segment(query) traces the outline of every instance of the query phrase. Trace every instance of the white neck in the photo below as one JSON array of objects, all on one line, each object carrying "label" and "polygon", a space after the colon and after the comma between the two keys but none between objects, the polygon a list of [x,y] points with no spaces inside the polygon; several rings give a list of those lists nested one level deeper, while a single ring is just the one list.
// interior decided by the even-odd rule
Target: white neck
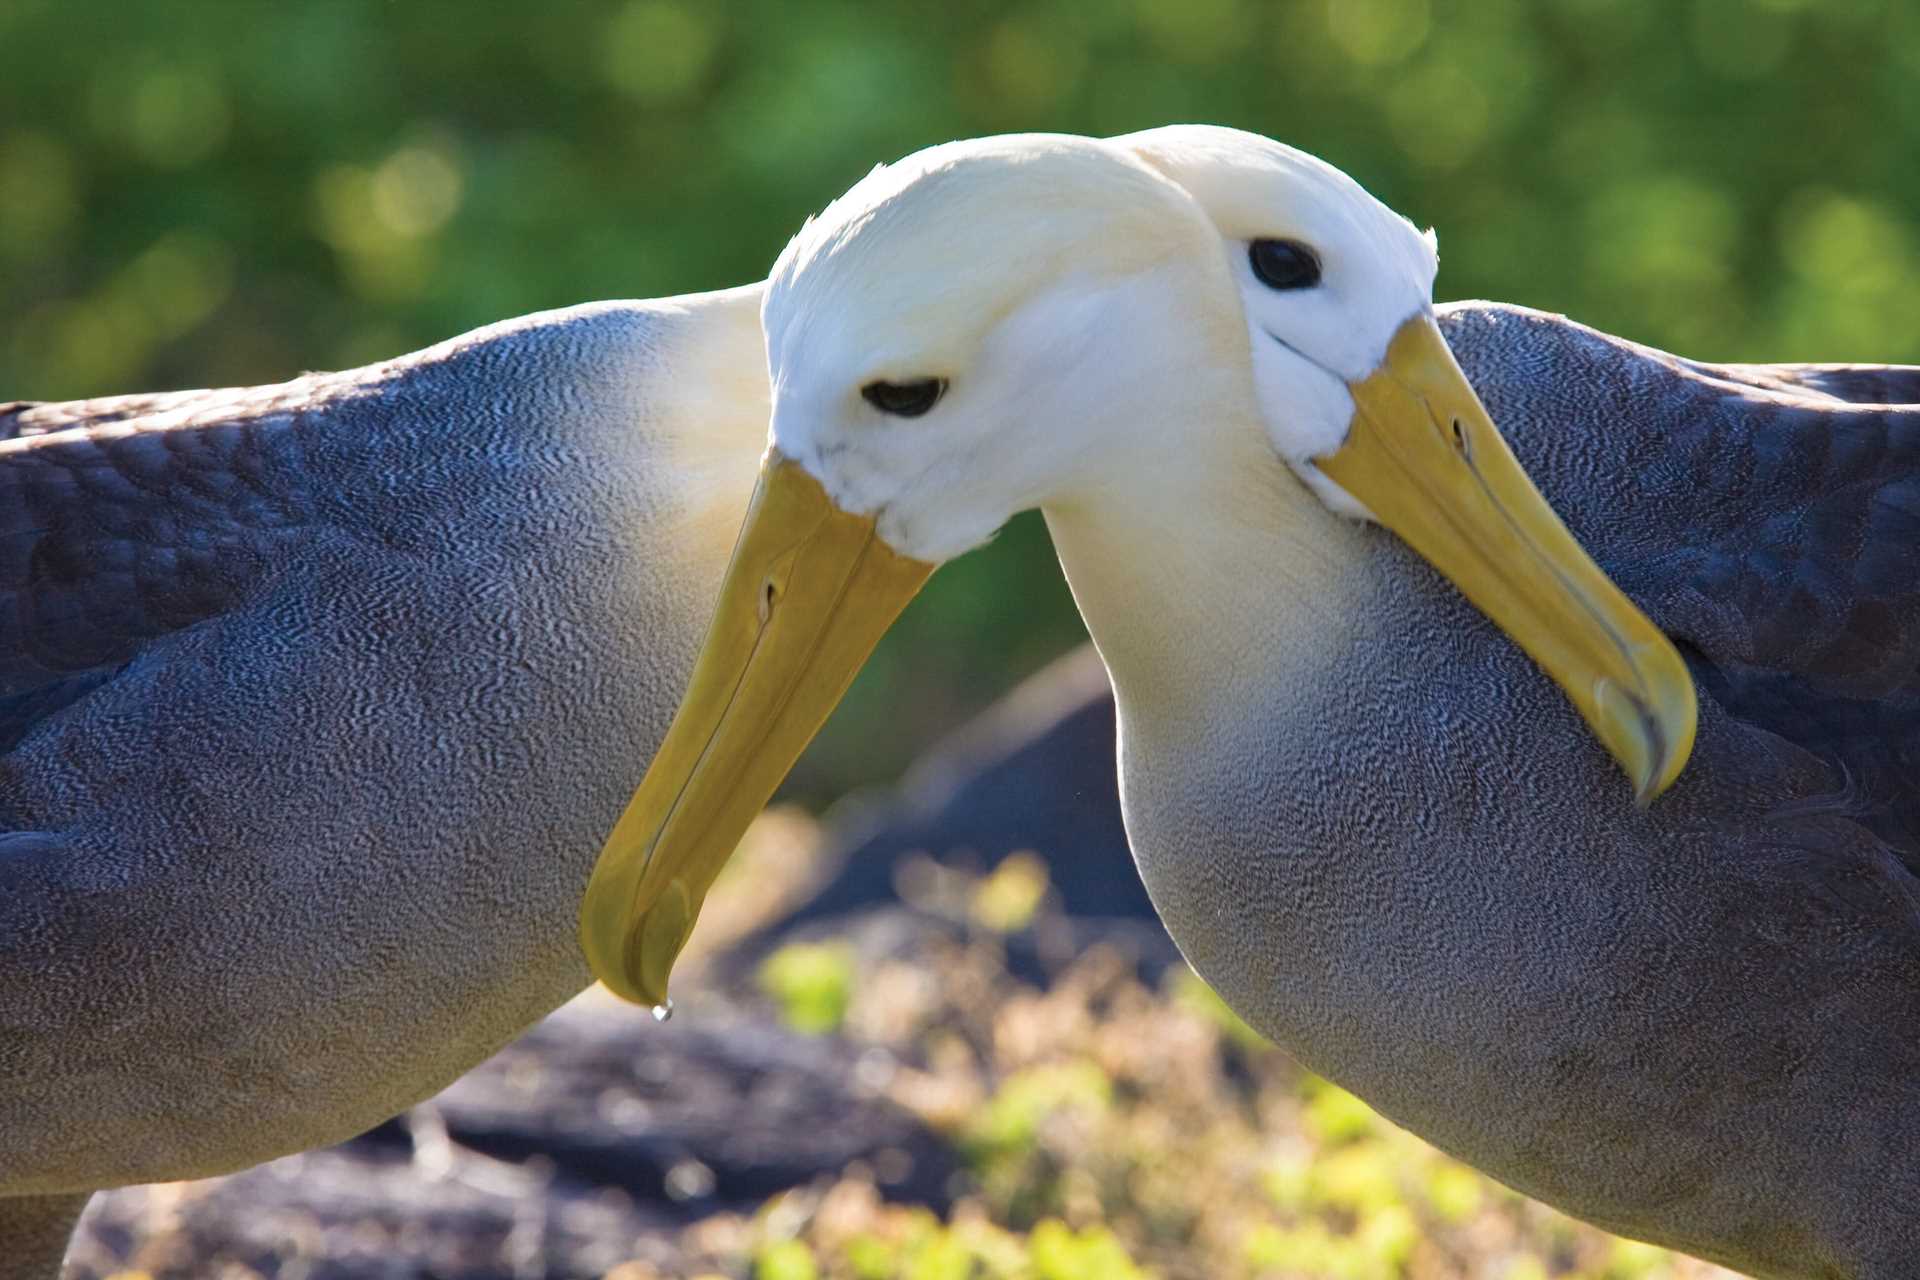
[{"label": "white neck", "polygon": [[1362,554],[1358,527],[1326,510],[1274,454],[1260,422],[1247,419],[1155,433],[1129,457],[1116,457],[1103,481],[1044,509],[1056,549],[1084,620],[1111,674],[1128,733],[1210,734],[1209,725],[1236,707],[1244,712],[1254,694],[1270,701],[1277,681],[1309,680],[1338,658],[1352,611],[1343,607],[1358,581],[1350,571]]},{"label": "white neck", "polygon": [[659,394],[648,402],[654,414],[642,427],[671,461],[667,482],[680,512],[679,533],[690,542],[683,551],[724,566],[740,528],[767,440],[770,406],[764,338],[758,313],[764,287],[757,284],[728,290],[671,298],[652,304],[666,313],[661,339],[647,372]]}]

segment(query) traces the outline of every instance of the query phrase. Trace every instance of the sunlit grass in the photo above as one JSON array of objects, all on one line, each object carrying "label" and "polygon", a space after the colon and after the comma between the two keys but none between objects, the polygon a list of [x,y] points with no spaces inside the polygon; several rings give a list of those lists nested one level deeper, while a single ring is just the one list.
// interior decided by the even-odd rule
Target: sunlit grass
[{"label": "sunlit grass", "polygon": [[870,1171],[856,1165],[775,1198],[751,1217],[713,1217],[690,1229],[686,1241],[722,1275],[752,1280],[1421,1280],[1702,1280],[1725,1272],[1578,1224],[1483,1176],[1380,1117],[1354,1095],[1301,1069],[1242,1022],[1211,990],[1182,968],[1156,989],[1142,984],[1125,958],[1101,946],[1082,954],[1041,991],[1012,978],[1000,952],[1009,913],[979,907],[998,898],[1045,912],[1045,865],[1034,859],[983,877],[966,891],[971,925],[962,938],[930,929],[918,953],[861,965],[851,940],[785,947],[762,967],[759,984],[786,1022],[882,1049],[894,1066],[882,1094],[949,1139],[967,1169],[949,1212],[886,1202]]},{"label": "sunlit grass", "polygon": [[762,989],[778,1004],[782,1020],[795,1029],[811,1034],[824,1034],[839,1029],[850,1001],[854,974],[851,949],[830,943],[789,945],[772,954],[759,969]]},{"label": "sunlit grass", "polygon": [[993,872],[980,880],[970,895],[970,916],[983,927],[1000,933],[1015,932],[1028,926],[1041,906],[1048,888],[1049,880],[1045,862],[1034,853],[1023,851],[1008,855]]}]

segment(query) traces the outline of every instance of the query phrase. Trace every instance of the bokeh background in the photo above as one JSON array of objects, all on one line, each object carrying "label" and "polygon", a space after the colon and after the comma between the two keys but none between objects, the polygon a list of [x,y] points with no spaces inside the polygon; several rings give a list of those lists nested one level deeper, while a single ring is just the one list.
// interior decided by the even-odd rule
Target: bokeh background
[{"label": "bokeh background", "polygon": [[[440,0],[0,0],[0,400],[261,382],[388,357],[510,315],[590,300],[707,290],[760,278],[798,224],[877,163],[955,136],[1038,129],[1110,134],[1181,120],[1259,130],[1318,153],[1440,237],[1442,298],[1486,297],[1541,307],[1701,359],[1920,361],[1920,12],[1909,0],[1009,0],[549,0],[519,5]],[[1486,1184],[1268,1054],[1196,985],[1150,988],[1098,950],[1028,991],[971,944],[860,973],[834,943],[781,951],[755,980],[791,1026],[887,1048],[925,1069],[916,1114],[948,1115],[975,1182],[949,1224],[879,1206],[871,1182],[837,1182],[784,1235],[754,1217],[710,1228],[739,1275],[987,1275],[987,1255],[1046,1280],[1135,1275],[1129,1249],[1169,1275],[1696,1276],[1706,1271],[1600,1239]],[[894,632],[787,788],[810,809],[897,775],[928,743],[1084,636],[1037,519],[1026,516],[989,547],[942,571]],[[1014,859],[959,895],[967,939],[1022,929],[1045,892],[1045,871]],[[1191,1138],[1206,1151],[1183,1164],[1140,1155]]]},{"label": "bokeh background", "polygon": [[[760,278],[798,224],[878,162],[950,138],[1030,128],[1108,134],[1180,120],[1260,130],[1322,155],[1440,237],[1442,298],[1487,297],[1561,311],[1616,333],[1706,359],[1920,359],[1920,9],[1896,0],[1197,0],[849,3],[844,0],[552,0],[533,5],[452,0],[0,0],[0,398],[63,398],[139,389],[260,382],[387,357],[512,314],[603,298],[702,290]],[[815,804],[857,782],[884,780],[931,735],[1080,637],[1038,520],[1029,516],[986,552],[941,574],[870,669],[789,789]]]}]

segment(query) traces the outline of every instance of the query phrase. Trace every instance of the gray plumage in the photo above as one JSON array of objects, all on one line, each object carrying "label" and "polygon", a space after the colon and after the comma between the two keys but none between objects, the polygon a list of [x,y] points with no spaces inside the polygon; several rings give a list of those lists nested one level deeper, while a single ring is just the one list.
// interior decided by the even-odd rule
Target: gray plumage
[{"label": "gray plumage", "polygon": [[766,432],[765,376],[755,288],[656,303],[606,304],[526,317],[384,365],[264,388],[0,408],[0,857],[0,1198],[0,1263],[0,1277],[45,1275],[86,1192],[100,1186],[211,1175],[354,1134],[439,1089],[587,984],[574,917],[596,854],[672,715],[704,627]]},{"label": "gray plumage", "polygon": [[[1442,331],[1523,465],[1598,562],[1684,649],[1703,695],[1697,749],[1675,789],[1644,811],[1557,688],[1480,614],[1390,534],[1326,518],[1325,536],[1343,563],[1340,603],[1291,598],[1285,609],[1351,608],[1333,655],[1271,650],[1232,696],[1246,710],[1196,719],[1131,708],[1128,673],[1116,664],[1126,810],[1137,859],[1156,904],[1194,966],[1263,1031],[1403,1124],[1526,1192],[1605,1226],[1770,1277],[1913,1277],[1920,1269],[1920,582],[1920,369],[1697,365],[1525,309],[1468,303],[1441,309]],[[1268,585],[1285,596],[1284,564]]]},{"label": "gray plumage", "polygon": [[[10,411],[14,435],[72,426],[0,456],[0,818],[0,1189],[0,1254],[28,1276],[93,1185],[218,1171],[349,1133],[433,1090],[584,983],[572,918],[595,851],[671,713],[757,452],[765,403],[732,430],[743,469],[699,556],[659,556],[658,536],[681,520],[657,450],[660,383],[680,367],[682,314],[622,306],[538,318],[391,366],[259,390]],[[1304,654],[1269,653],[1274,678],[1229,691],[1246,714],[1191,720],[1122,714],[1129,822],[1147,884],[1194,964],[1269,1033],[1397,1118],[1523,1189],[1596,1221],[1772,1275],[1910,1275],[1916,1268],[1920,931],[1910,793],[1916,577],[1911,558],[1914,411],[1847,404],[1908,399],[1914,371],[1693,366],[1529,311],[1460,306],[1442,316],[1456,353],[1537,482],[1600,561],[1694,655],[1706,696],[1695,762],[1671,796],[1640,812],[1556,687],[1392,537],[1325,517],[1363,610],[1329,681],[1286,678]],[[759,370],[758,332],[742,304],[713,360]]]}]

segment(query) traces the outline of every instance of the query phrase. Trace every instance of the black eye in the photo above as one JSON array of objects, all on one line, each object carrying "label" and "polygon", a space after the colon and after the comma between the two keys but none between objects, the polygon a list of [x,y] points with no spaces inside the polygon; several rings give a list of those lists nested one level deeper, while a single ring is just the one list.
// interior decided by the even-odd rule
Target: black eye
[{"label": "black eye", "polygon": [[1319,283],[1321,276],[1320,262],[1311,248],[1297,241],[1276,239],[1260,239],[1250,242],[1249,259],[1253,272],[1260,281],[1275,290],[1291,290],[1313,287]]},{"label": "black eye", "polygon": [[883,413],[904,417],[918,417],[928,412],[941,397],[948,386],[944,379],[925,378],[901,382],[875,381],[864,386],[860,392],[865,400]]}]

